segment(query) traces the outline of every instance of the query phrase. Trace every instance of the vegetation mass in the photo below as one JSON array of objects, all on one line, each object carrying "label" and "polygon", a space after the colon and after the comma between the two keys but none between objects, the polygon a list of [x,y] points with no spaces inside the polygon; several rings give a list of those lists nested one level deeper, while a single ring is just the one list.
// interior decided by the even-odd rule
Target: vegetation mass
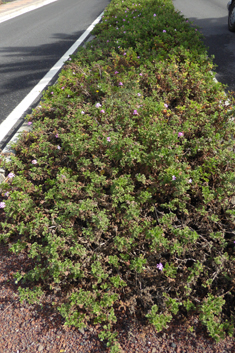
[{"label": "vegetation mass", "polygon": [[104,326],[99,338],[106,341],[111,353],[119,350],[114,327],[117,320],[117,311],[121,307],[131,314],[137,313],[160,331],[178,314],[189,315],[197,313],[211,336],[217,340],[234,333],[234,278],[235,208],[234,101],[232,94],[225,95],[223,86],[212,79],[213,61],[208,56],[199,31],[175,10],[171,0],[113,0],[106,9],[102,21],[94,28],[95,39],[79,50],[66,64],[56,84],[48,89],[39,107],[27,118],[34,129],[24,134],[14,146],[15,154],[8,163],[1,156],[1,165],[9,173],[6,182],[1,185],[1,211],[4,218],[0,225],[0,240],[9,243],[9,248],[19,255],[22,251],[34,260],[34,267],[25,273],[18,272],[16,276],[21,300],[42,303],[49,293],[53,293],[59,298],[54,304],[64,318],[66,324],[80,328],[99,323]]}]

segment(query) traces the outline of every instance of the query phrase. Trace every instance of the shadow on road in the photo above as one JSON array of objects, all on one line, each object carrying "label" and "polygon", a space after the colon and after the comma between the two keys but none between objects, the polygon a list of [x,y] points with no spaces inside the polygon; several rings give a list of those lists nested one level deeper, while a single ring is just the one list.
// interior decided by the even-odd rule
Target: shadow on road
[{"label": "shadow on road", "polygon": [[36,85],[41,78],[48,72],[59,59],[73,44],[82,34],[83,30],[75,33],[72,35],[68,35],[65,33],[57,33],[52,36],[56,41],[53,43],[39,46],[17,47],[8,47],[0,48],[0,54],[4,59],[8,63],[0,64],[0,74],[2,78],[0,89],[0,96],[6,95],[10,92],[15,92],[23,90]]},{"label": "shadow on road", "polygon": [[229,17],[226,16],[218,18],[211,18],[199,19],[195,17],[189,17],[188,20],[192,22],[204,36],[203,40],[207,48],[209,56],[214,56],[214,61],[215,67],[216,77],[218,81],[226,85],[227,85],[226,91],[235,91],[235,33],[229,32],[227,23]]}]

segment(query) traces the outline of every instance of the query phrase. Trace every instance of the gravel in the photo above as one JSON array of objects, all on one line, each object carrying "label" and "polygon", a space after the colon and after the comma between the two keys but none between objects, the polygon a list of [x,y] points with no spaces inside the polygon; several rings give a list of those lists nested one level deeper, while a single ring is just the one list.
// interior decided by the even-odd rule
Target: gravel
[{"label": "gravel", "polygon": [[[99,341],[98,334],[102,328],[99,325],[82,330],[71,327],[64,326],[64,319],[50,305],[50,297],[42,308],[38,305],[30,305],[26,303],[20,303],[17,291],[18,285],[15,284],[13,275],[19,270],[26,271],[34,263],[24,255],[17,256],[8,251],[8,246],[4,244],[0,244],[0,352],[9,353],[36,352],[49,353],[88,353],[109,352],[105,344]],[[169,328],[161,333],[157,333],[153,327],[146,327],[135,319],[127,316],[125,312],[120,312],[118,315],[118,320],[116,328],[119,334],[119,341],[122,348],[122,352],[135,353],[224,353],[235,353],[235,338],[227,338],[219,343],[215,343],[206,333],[205,329],[199,322],[198,317],[187,319],[176,320],[170,324]],[[194,327],[194,332],[189,331],[190,327]]]}]

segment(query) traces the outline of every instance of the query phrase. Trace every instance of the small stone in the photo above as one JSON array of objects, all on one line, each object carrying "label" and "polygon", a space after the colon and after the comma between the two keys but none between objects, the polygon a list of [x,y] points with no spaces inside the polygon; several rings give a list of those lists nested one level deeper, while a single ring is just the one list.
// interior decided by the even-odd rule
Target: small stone
[{"label": "small stone", "polygon": [[84,335],[85,333],[84,329],[82,328],[78,330],[80,331],[79,332]]},{"label": "small stone", "polygon": [[38,348],[39,353],[40,352],[43,351],[44,348],[45,347],[40,344]]},{"label": "small stone", "polygon": [[0,172],[0,183],[3,183],[5,181],[5,177],[3,173],[2,175]]},{"label": "small stone", "polygon": [[231,199],[231,202],[234,206],[235,204],[235,197],[234,195]]}]

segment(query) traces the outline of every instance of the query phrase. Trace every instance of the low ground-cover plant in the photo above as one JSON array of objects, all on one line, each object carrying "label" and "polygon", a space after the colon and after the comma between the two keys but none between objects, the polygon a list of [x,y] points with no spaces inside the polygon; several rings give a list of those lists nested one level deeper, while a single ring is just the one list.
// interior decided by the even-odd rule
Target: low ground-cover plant
[{"label": "low ground-cover plant", "polygon": [[[101,24],[95,29],[96,39],[82,49],[68,62],[57,83],[47,91],[41,104],[28,118],[33,124],[33,132],[25,133],[14,147],[16,152],[9,163],[1,162],[9,173],[8,181],[2,185],[2,210],[5,214],[5,221],[1,223],[1,240],[9,242],[11,250],[17,253],[24,251],[35,260],[35,266],[25,274],[19,272],[16,277],[21,297],[31,302],[42,301],[47,293],[57,293],[59,300],[56,305],[68,324],[81,328],[90,323],[101,323],[104,329],[100,337],[112,345],[112,352],[116,352],[114,325],[117,319],[115,311],[123,305],[131,314],[137,311],[160,331],[179,313],[197,313],[213,338],[218,339],[234,332],[234,250],[235,158],[233,148],[234,123],[233,118],[233,96],[225,97],[222,85],[214,82],[210,71],[213,66],[197,33],[173,7],[171,1],[115,1],[108,6]],[[35,285],[33,289],[24,286],[30,279]],[[132,34],[126,36],[128,29]]]}]

